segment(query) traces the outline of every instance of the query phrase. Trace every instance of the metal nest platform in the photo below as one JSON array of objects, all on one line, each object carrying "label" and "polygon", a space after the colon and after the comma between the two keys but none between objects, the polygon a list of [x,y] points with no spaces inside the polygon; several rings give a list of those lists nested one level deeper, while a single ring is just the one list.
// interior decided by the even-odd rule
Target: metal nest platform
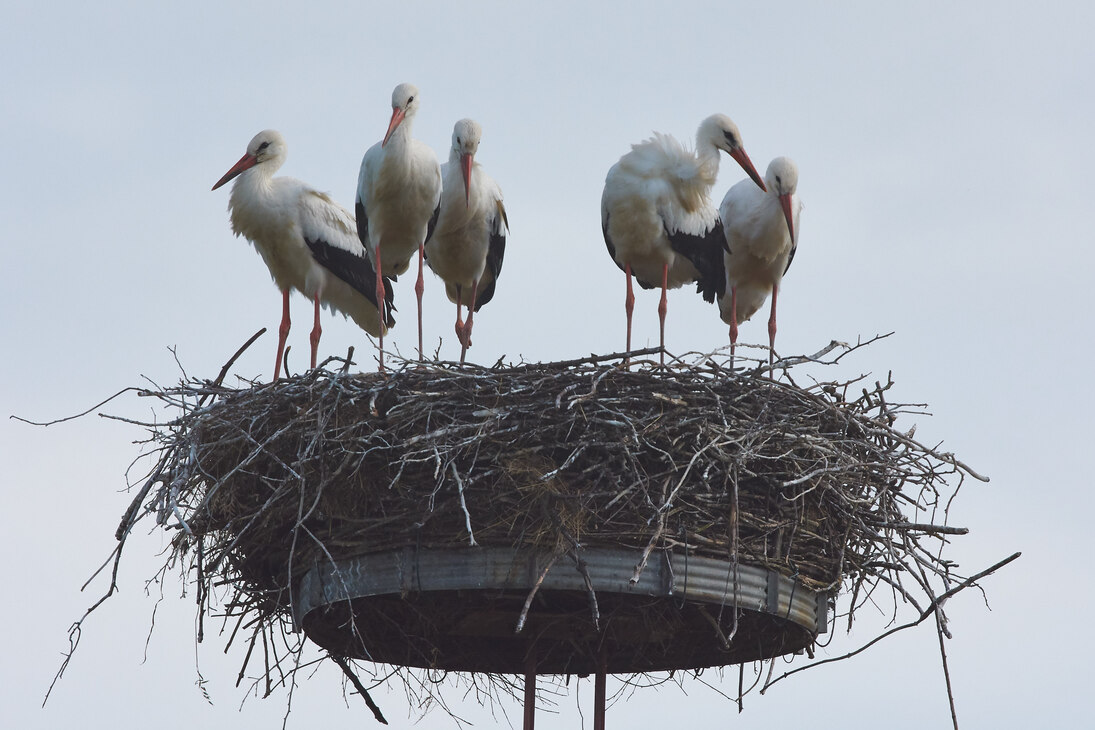
[{"label": "metal nest platform", "polygon": [[294,618],[312,640],[335,654],[390,664],[470,672],[522,673],[534,654],[538,673],[586,675],[604,666],[610,674],[705,668],[769,658],[805,649],[827,628],[827,597],[771,570],[710,558],[659,552],[632,582],[643,552],[614,549],[577,550],[573,560],[552,562],[549,555],[506,548],[479,547],[447,550],[406,549],[356,557],[314,567],[304,575],[294,602]]}]

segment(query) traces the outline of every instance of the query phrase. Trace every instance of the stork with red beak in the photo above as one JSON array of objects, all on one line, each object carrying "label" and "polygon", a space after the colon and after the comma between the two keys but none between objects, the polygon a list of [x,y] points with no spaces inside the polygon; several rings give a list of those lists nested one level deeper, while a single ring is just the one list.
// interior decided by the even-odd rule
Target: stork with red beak
[{"label": "stork with red beak", "polygon": [[[395,323],[391,315],[393,298],[391,288],[380,285],[364,248],[355,236],[355,222],[352,215],[328,196],[293,178],[273,176],[286,159],[287,147],[281,133],[265,129],[248,143],[246,154],[213,186],[213,191],[235,178],[229,200],[231,225],[234,233],[249,240],[262,257],[283,297],[283,309],[274,379],[278,379],[290,325],[289,296],[291,289],[296,289],[314,301],[314,325],[310,336],[312,368],[316,367],[318,346],[321,334],[320,304],[349,316],[370,335],[379,336]],[[384,301],[382,310],[376,305]]]},{"label": "stork with red beak", "polygon": [[[463,119],[455,123],[449,159],[441,168],[443,181],[441,210],[433,235],[425,246],[426,260],[431,269],[445,282],[447,296],[457,307],[455,330],[461,346],[460,363],[464,363],[466,351],[470,347],[474,313],[493,298],[496,282],[502,267],[508,229],[508,222],[500,188],[475,160],[482,133],[480,125],[471,119]],[[466,325],[462,320],[462,305],[468,308]]]},{"label": "stork with red beak", "polygon": [[[442,185],[440,166],[434,152],[425,144],[411,136],[413,119],[419,107],[419,91],[413,84],[402,83],[392,92],[392,115],[383,140],[370,147],[364,155],[360,169],[356,205],[356,219],[359,239],[369,252],[375,267],[377,293],[382,291],[382,277],[395,277],[407,271],[411,258],[418,252],[418,276],[415,288],[418,305],[419,359],[423,357],[422,334],[422,307],[424,246],[432,234],[440,211]],[[383,370],[383,336],[380,340],[380,369]]]},{"label": "stork with red beak", "polygon": [[626,277],[627,350],[631,350],[631,326],[634,301],[631,279],[633,274],[644,289],[661,288],[659,310],[661,357],[664,365],[664,333],[668,290],[694,281],[706,301],[713,302],[723,284],[722,255],[725,241],[719,216],[708,194],[717,177],[721,150],[726,152],[745,170],[762,191],[765,186],[744,149],[738,128],[726,115],[716,114],[704,120],[697,131],[695,152],[687,149],[673,137],[655,132],[654,137],[635,145],[608,172],[602,197],[602,231],[610,255]]},{"label": "stork with red beak", "polygon": [[746,181],[739,182],[726,193],[720,208],[727,244],[725,259],[725,288],[719,300],[721,318],[730,325],[731,355],[732,360],[738,336],[738,324],[747,320],[762,306],[767,296],[771,292],[771,308],[768,326],[770,372],[774,367],[774,341],[776,333],[776,304],[781,281],[792,262],[797,248],[801,202],[797,195],[798,170],[794,162],[786,157],[776,157],[768,166],[765,177],[768,190],[762,193]]}]

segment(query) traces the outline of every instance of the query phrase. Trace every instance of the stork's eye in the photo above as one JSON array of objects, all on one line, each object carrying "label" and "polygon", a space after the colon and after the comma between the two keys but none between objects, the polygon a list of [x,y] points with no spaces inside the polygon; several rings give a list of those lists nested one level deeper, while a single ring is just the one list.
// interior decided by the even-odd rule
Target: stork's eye
[{"label": "stork's eye", "polygon": [[738,147],[739,144],[735,137],[732,133],[728,132],[723,132],[728,144],[732,147]]},{"label": "stork's eye", "polygon": [[270,141],[264,141],[258,148],[259,153],[260,152],[265,151],[270,145]]},{"label": "stork's eye", "polygon": [[414,96],[410,96],[407,101],[407,103],[408,105],[412,103],[413,102],[415,97]]}]

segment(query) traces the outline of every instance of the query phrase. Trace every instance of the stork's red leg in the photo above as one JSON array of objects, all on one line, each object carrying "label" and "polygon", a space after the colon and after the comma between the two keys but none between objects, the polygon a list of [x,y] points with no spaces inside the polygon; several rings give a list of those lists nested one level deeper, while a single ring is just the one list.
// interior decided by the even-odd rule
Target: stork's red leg
[{"label": "stork's red leg", "polygon": [[736,286],[731,286],[731,317],[729,333],[731,345],[730,354],[730,367],[733,369],[736,344],[738,337],[737,312],[736,299]]},{"label": "stork's red leg", "polygon": [[379,245],[375,250],[376,278],[376,293],[377,306],[380,324],[379,345],[379,371],[384,372],[384,361],[383,334],[386,326],[384,312],[386,299],[384,283],[382,275],[381,253]]},{"label": "stork's red leg", "polygon": [[665,346],[664,341],[665,322],[667,310],[667,289],[668,263],[663,265],[663,272],[661,292],[661,296],[658,309],[660,326],[660,357],[661,365],[664,365],[664,350]]},{"label": "stork's red leg", "polygon": [[778,284],[772,290],[770,318],[768,324],[768,329],[770,344],[770,377],[774,377],[774,342],[777,329],[776,318],[776,306],[777,302]]},{"label": "stork's red leg", "polygon": [[463,364],[465,360],[465,355],[468,348],[472,345],[471,338],[478,284],[478,280],[473,280],[473,286],[471,298],[471,302],[468,309],[468,317],[463,329],[464,337],[462,344],[462,349],[460,363]]},{"label": "stork's red leg", "polygon": [[424,289],[423,264],[424,264],[424,244],[420,244],[419,249],[418,276],[415,287],[417,302],[418,332],[418,342],[419,358],[420,362],[424,360],[423,349],[423,331],[422,308],[422,300]]},{"label": "stork's red leg", "polygon": [[630,263],[625,264],[626,288],[625,306],[626,318],[626,352],[631,353],[632,318],[635,298],[634,299]]},{"label": "stork's red leg", "polygon": [[322,332],[320,321],[320,295],[318,291],[314,297],[314,327],[310,334],[311,353],[310,366],[313,370],[317,364],[317,358],[318,346]]},{"label": "stork's red leg", "polygon": [[457,313],[455,326],[455,330],[458,340],[463,347],[465,342],[464,327],[462,316],[462,288],[458,283],[456,286],[457,293],[456,304]]},{"label": "stork's red leg", "polygon": [[286,341],[290,328],[289,297],[290,293],[288,289],[282,291],[283,299],[283,306],[282,319],[279,328],[279,338],[276,363],[275,365],[274,382],[280,377],[280,370],[284,354],[284,350]]}]

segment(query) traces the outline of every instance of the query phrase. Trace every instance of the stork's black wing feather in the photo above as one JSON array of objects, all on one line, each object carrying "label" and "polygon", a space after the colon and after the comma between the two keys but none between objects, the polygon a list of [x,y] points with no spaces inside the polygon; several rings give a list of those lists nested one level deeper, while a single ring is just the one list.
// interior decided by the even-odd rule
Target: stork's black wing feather
[{"label": "stork's black wing feather", "polygon": [[[368,257],[363,252],[355,253],[333,245],[322,239],[305,239],[314,259],[321,265],[368,299],[376,308],[376,271]],[[388,277],[384,277],[385,298],[384,317],[387,327],[393,327],[395,323],[392,313],[395,309],[394,304],[394,290]],[[358,209],[362,207],[359,202]]]},{"label": "stork's black wing feather", "polygon": [[789,256],[788,261],[785,267],[784,274],[789,270],[791,264],[794,258],[795,254],[797,250],[797,241],[792,243],[792,247]]},{"label": "stork's black wing feather", "polygon": [[427,234],[425,239],[423,245],[430,240],[436,227],[441,209],[441,197],[439,196],[437,204],[428,223]]},{"label": "stork's black wing feather", "polygon": [[476,296],[475,311],[479,311],[482,306],[490,301],[493,297],[497,280],[502,268],[508,231],[508,220],[501,202],[498,202],[498,215],[493,219],[491,228],[488,252],[486,260],[486,270],[492,274],[491,280],[484,288],[480,289]]},{"label": "stork's black wing feather", "polygon": [[370,245],[369,240],[368,223],[368,219],[365,207],[360,198],[356,200],[355,211],[355,218],[359,240],[367,250]]},{"label": "stork's black wing feather", "polygon": [[603,216],[602,225],[602,230],[605,243],[610,256],[613,260],[619,266],[615,259],[615,247],[611,240],[608,230],[609,222],[609,214],[607,213]]},{"label": "stork's black wing feather", "polygon": [[667,226],[665,230],[671,246],[675,252],[689,259],[700,275],[696,278],[697,290],[707,302],[713,302],[725,292],[725,265],[723,254],[726,249],[726,239],[721,219],[716,218],[714,226],[701,235],[690,234],[678,231],[670,231]]}]

